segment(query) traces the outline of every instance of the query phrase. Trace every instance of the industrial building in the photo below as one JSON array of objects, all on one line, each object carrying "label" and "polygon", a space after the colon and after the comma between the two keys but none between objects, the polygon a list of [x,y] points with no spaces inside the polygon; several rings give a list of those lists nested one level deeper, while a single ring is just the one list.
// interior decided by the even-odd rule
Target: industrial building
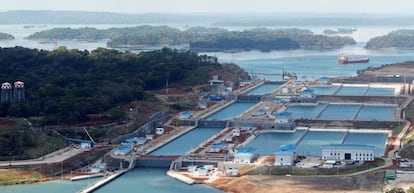
[{"label": "industrial building", "polygon": [[373,161],[375,156],[374,152],[375,150],[375,146],[368,145],[350,144],[330,144],[328,145],[323,145],[321,146],[322,150],[322,159],[326,161]]},{"label": "industrial building", "polygon": [[256,148],[248,147],[244,147],[240,149],[239,149],[237,153],[234,156],[234,163],[239,164],[248,164],[254,162],[254,160],[259,156],[255,153],[257,149]]},{"label": "industrial building", "polygon": [[294,165],[295,162],[297,158],[296,145],[292,144],[284,144],[279,147],[274,154],[275,156],[275,160],[274,165],[279,166],[289,166]]}]

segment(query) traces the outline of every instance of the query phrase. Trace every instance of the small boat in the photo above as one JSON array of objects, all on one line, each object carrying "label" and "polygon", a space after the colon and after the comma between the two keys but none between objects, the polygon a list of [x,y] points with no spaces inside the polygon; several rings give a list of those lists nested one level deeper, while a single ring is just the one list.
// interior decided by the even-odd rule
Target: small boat
[{"label": "small boat", "polygon": [[341,54],[338,59],[338,63],[341,64],[359,63],[367,63],[369,62],[369,58],[366,57],[362,58],[358,58],[354,57],[350,58],[347,56],[343,54]]}]

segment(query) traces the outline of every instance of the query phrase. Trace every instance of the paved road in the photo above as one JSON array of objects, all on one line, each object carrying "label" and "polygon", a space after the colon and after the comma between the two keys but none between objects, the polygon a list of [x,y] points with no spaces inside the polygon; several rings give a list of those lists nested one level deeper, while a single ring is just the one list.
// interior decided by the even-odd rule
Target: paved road
[{"label": "paved road", "polygon": [[58,163],[63,161],[69,158],[85,151],[85,149],[81,149],[68,147],[67,148],[61,149],[57,151],[51,153],[40,158],[36,159],[27,160],[9,161],[4,161],[0,162],[0,167],[7,167],[11,165],[14,166],[34,165],[39,164],[45,164]]}]

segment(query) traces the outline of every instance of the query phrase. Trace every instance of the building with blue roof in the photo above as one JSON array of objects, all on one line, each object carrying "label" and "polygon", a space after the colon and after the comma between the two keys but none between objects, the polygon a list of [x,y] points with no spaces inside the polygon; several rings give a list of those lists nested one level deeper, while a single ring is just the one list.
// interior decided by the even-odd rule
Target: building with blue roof
[{"label": "building with blue roof", "polygon": [[319,84],[323,84],[324,85],[328,84],[329,78],[325,76],[321,77],[319,79]]},{"label": "building with blue roof", "polygon": [[314,90],[306,88],[305,88],[298,94],[300,95],[291,98],[290,101],[291,102],[308,103],[313,103],[317,101],[316,99],[316,95],[314,94]]},{"label": "building with blue roof", "polygon": [[256,152],[257,148],[249,147],[244,147],[240,149],[239,149],[235,155],[234,156],[234,163],[239,164],[248,164],[254,162],[255,160],[258,156]]},{"label": "building with blue roof", "polygon": [[227,149],[227,144],[223,142],[217,142],[219,143],[214,143],[210,145],[210,147],[209,152],[216,153],[223,151]]},{"label": "building with blue roof", "polygon": [[292,144],[284,144],[280,146],[279,147],[274,154],[275,156],[275,161],[274,165],[281,166],[289,166],[293,165],[297,158],[296,145]]},{"label": "building with blue roof", "polygon": [[294,124],[294,120],[292,117],[292,113],[285,111],[283,112],[281,112],[275,115],[275,120],[272,126],[271,125],[271,129],[286,130],[293,130],[296,126],[295,122]]},{"label": "building with blue roof", "polygon": [[189,119],[193,117],[193,113],[190,111],[183,111],[185,112],[180,112],[178,118],[181,119]]},{"label": "building with blue roof", "polygon": [[87,149],[89,149],[93,147],[94,143],[94,142],[90,140],[86,140],[73,138],[66,137],[65,139],[66,141],[66,143],[69,147],[69,145],[74,143],[78,143],[80,144],[80,148]]},{"label": "building with blue roof", "polygon": [[362,161],[360,162],[369,161],[373,161],[375,157],[374,150],[375,152],[376,147],[371,145],[349,144],[331,144],[327,145],[323,145],[321,146],[322,150],[322,159],[326,161]]}]

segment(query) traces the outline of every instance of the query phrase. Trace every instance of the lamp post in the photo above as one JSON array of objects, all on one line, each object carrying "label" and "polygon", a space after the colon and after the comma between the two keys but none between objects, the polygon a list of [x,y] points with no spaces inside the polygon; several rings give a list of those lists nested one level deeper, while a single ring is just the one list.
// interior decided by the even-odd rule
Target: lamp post
[{"label": "lamp post", "polygon": [[[11,167],[12,163],[12,160],[10,158],[11,157],[9,157],[9,167]],[[9,155],[10,156],[13,156],[12,155],[12,153],[9,153]],[[13,160],[14,160],[14,159],[13,158]]]}]

